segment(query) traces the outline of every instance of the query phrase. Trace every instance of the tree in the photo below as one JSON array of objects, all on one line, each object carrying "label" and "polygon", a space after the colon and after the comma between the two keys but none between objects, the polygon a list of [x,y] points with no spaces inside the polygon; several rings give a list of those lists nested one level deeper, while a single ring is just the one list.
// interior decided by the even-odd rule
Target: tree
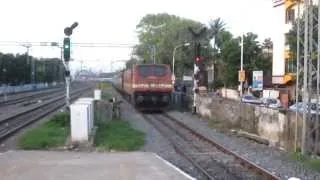
[{"label": "tree", "polygon": [[[150,63],[152,58],[152,46],[156,47],[156,57],[157,63],[163,63],[171,65],[173,49],[177,46],[187,42],[192,43],[194,40],[188,28],[191,27],[195,30],[205,26],[198,22],[183,18],[163,13],[165,14],[149,14],[143,17],[137,26],[138,37],[140,42],[134,49],[134,55],[136,55],[138,62],[145,63]],[[208,33],[204,33],[202,38],[202,47],[208,45],[206,49],[202,49],[201,54],[205,59],[210,59],[214,51],[215,60],[219,60],[217,66],[218,66],[216,80],[221,81],[227,86],[236,86],[238,83],[238,71],[240,68],[240,37],[234,37],[230,32],[225,29],[225,23],[219,18],[209,21]],[[256,33],[247,33],[244,37],[244,67],[246,71],[251,73],[254,70],[271,71],[271,62],[269,58],[263,56],[262,46],[273,47],[268,40],[262,45],[258,42]],[[190,73],[193,71],[194,55],[194,43],[190,47],[183,47],[177,50],[175,57],[176,61],[175,70],[177,77],[181,76],[186,73]],[[212,47],[209,44],[209,40],[213,38],[216,40]],[[161,28],[155,29],[151,27],[162,26]],[[220,53],[218,53],[218,48],[220,49]]]},{"label": "tree", "polygon": [[[16,85],[30,83],[31,77],[31,66],[30,62],[27,62],[27,58],[26,54],[22,55],[18,54],[17,55],[0,53],[0,63],[1,69],[0,73],[2,78],[0,80],[3,83],[8,83],[12,85]],[[38,59],[30,56],[35,62],[36,68],[36,82],[50,82],[62,80],[61,75],[61,69],[62,65],[61,60],[55,58],[51,59],[47,58]]]},{"label": "tree", "polygon": [[209,28],[211,29],[209,29],[211,36],[214,40],[214,44],[212,45],[215,50],[215,48],[216,44],[218,48],[220,47],[222,42],[221,39],[221,32],[225,31],[225,25],[226,25],[223,20],[220,19],[222,18],[217,18],[215,19],[210,21],[209,24]]},{"label": "tree", "polygon": [[[234,38],[230,32],[226,31],[221,34],[221,41],[220,66],[223,66],[220,68],[220,73],[216,73],[218,74],[217,80],[222,80],[225,86],[234,87],[238,84],[238,72],[240,69],[241,48],[240,45],[241,39],[240,37]],[[264,57],[262,53],[262,49],[257,39],[258,36],[256,34],[249,32],[244,37],[244,53],[243,62],[244,70],[248,73],[247,76],[249,83],[251,82],[251,78],[250,78],[252,71],[256,70],[271,71],[271,62],[269,58]]]},{"label": "tree", "polygon": [[134,59],[132,56],[130,60],[126,62],[126,68],[131,68],[134,64],[138,64],[138,61],[135,57]]},{"label": "tree", "polygon": [[271,59],[271,53],[270,52],[273,48],[273,41],[272,43],[271,38],[267,38],[263,41],[262,46],[263,48],[267,50],[267,57],[270,57]]},{"label": "tree", "polygon": [[[191,20],[182,18],[164,13],[162,14],[149,14],[143,17],[137,26],[138,36],[140,43],[134,49],[134,53],[138,58],[138,60],[144,63],[148,63],[152,62],[152,51],[153,45],[156,49],[156,59],[157,63],[163,63],[171,65],[172,61],[172,55],[174,47],[181,44],[188,42],[192,43],[192,36],[188,30],[188,27],[200,27],[201,23]],[[192,52],[193,47],[191,46],[187,48],[182,48],[177,51],[176,56],[176,72],[183,72],[185,68],[193,67]],[[157,29],[153,28],[160,25],[164,25],[162,27]]]}]

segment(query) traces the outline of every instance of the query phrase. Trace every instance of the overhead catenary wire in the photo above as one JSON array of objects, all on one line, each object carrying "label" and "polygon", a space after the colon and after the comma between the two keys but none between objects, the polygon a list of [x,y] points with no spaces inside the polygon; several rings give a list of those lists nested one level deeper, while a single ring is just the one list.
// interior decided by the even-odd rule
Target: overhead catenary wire
[{"label": "overhead catenary wire", "polygon": [[[138,43],[118,43],[100,42],[75,42],[71,43],[72,46],[81,47],[105,47],[126,48],[130,48],[134,47],[138,45]],[[46,41],[48,42],[42,41],[37,42],[19,41],[0,41],[0,46],[21,46],[26,44],[34,46],[41,46],[45,47],[58,46],[62,46],[62,44],[57,42],[51,41],[53,42]],[[51,45],[54,44],[56,45]]]}]

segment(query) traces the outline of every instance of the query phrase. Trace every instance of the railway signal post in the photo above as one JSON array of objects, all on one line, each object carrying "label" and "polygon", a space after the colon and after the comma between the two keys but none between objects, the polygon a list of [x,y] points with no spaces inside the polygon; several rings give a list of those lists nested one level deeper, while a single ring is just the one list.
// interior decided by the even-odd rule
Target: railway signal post
[{"label": "railway signal post", "polygon": [[206,34],[206,27],[203,27],[196,32],[190,26],[188,29],[191,33],[193,37],[194,41],[195,48],[194,51],[194,75],[193,102],[192,113],[195,114],[196,114],[196,102],[197,96],[199,92],[199,87],[205,85],[204,80],[205,76],[204,75],[205,71],[203,71],[204,69],[203,63],[200,56],[201,56],[201,48],[200,39],[207,35]]},{"label": "railway signal post", "polygon": [[70,36],[72,35],[73,29],[77,27],[78,25],[77,21],[70,26],[71,27],[66,27],[64,30],[65,37],[63,41],[63,56],[64,60],[63,63],[65,67],[65,72],[66,90],[66,105],[68,109],[70,105],[70,69],[69,65],[71,50],[71,43]]}]

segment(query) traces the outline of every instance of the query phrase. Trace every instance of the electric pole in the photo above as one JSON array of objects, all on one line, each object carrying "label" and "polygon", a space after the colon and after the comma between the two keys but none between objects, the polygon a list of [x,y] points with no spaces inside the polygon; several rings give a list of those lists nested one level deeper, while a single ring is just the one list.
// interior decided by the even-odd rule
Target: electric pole
[{"label": "electric pole", "polygon": [[[318,22],[318,33],[317,56],[317,72],[316,91],[317,96],[316,99],[317,107],[316,105],[317,111],[315,127],[316,129],[315,138],[315,151],[316,153],[318,149],[319,133],[319,116],[318,111],[320,107],[319,106],[319,99],[320,89],[319,85],[320,73],[320,23]],[[320,16],[320,0],[318,0],[318,20],[319,22]]]},{"label": "electric pole", "polygon": [[308,83],[307,85],[308,77],[308,57],[309,59],[308,52],[308,38],[309,12],[309,0],[305,0],[304,2],[305,12],[305,17],[304,32],[304,66],[303,89],[303,120],[302,135],[301,148],[301,152],[302,154],[306,154],[308,132],[307,131],[308,126],[307,117],[307,112],[306,112],[308,100]]},{"label": "electric pole", "polygon": [[[242,74],[243,70],[243,48],[244,50],[243,45],[244,47],[243,42],[243,38],[244,38],[242,33],[241,38],[241,57],[240,62],[241,60],[240,65],[240,70]],[[243,82],[244,81],[240,80],[240,98],[242,98],[243,94]]]},{"label": "electric pole", "polygon": [[21,45],[26,48],[27,48],[26,56],[27,60],[27,63],[31,64],[30,65],[30,83],[34,89],[35,71],[35,63],[33,59],[31,57],[31,61],[29,55],[29,49],[33,46],[30,44],[24,44],[26,45]]},{"label": "electric pole", "polygon": [[[300,2],[298,2],[298,11],[297,28],[297,44],[296,61],[296,90],[295,103],[298,104],[299,99],[299,95],[300,85],[299,87],[300,79],[300,33]],[[295,144],[294,148],[296,152],[297,151],[298,137],[298,111],[296,111],[296,115],[295,122],[296,120],[295,127]]]}]

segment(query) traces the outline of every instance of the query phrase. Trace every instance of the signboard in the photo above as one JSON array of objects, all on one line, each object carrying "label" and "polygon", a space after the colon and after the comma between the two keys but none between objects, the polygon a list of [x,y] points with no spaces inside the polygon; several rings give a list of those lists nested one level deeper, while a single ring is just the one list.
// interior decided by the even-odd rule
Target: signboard
[{"label": "signboard", "polygon": [[239,82],[241,82],[245,81],[245,71],[238,71],[238,74]]},{"label": "signboard", "polygon": [[185,76],[184,74],[183,79],[183,81],[192,81],[193,80],[192,76]]},{"label": "signboard", "polygon": [[252,86],[252,90],[257,91],[262,91],[263,89],[263,71],[253,71],[253,77]]},{"label": "signboard", "polygon": [[272,83],[275,84],[284,84],[284,77],[282,76],[273,76],[272,79]]}]

